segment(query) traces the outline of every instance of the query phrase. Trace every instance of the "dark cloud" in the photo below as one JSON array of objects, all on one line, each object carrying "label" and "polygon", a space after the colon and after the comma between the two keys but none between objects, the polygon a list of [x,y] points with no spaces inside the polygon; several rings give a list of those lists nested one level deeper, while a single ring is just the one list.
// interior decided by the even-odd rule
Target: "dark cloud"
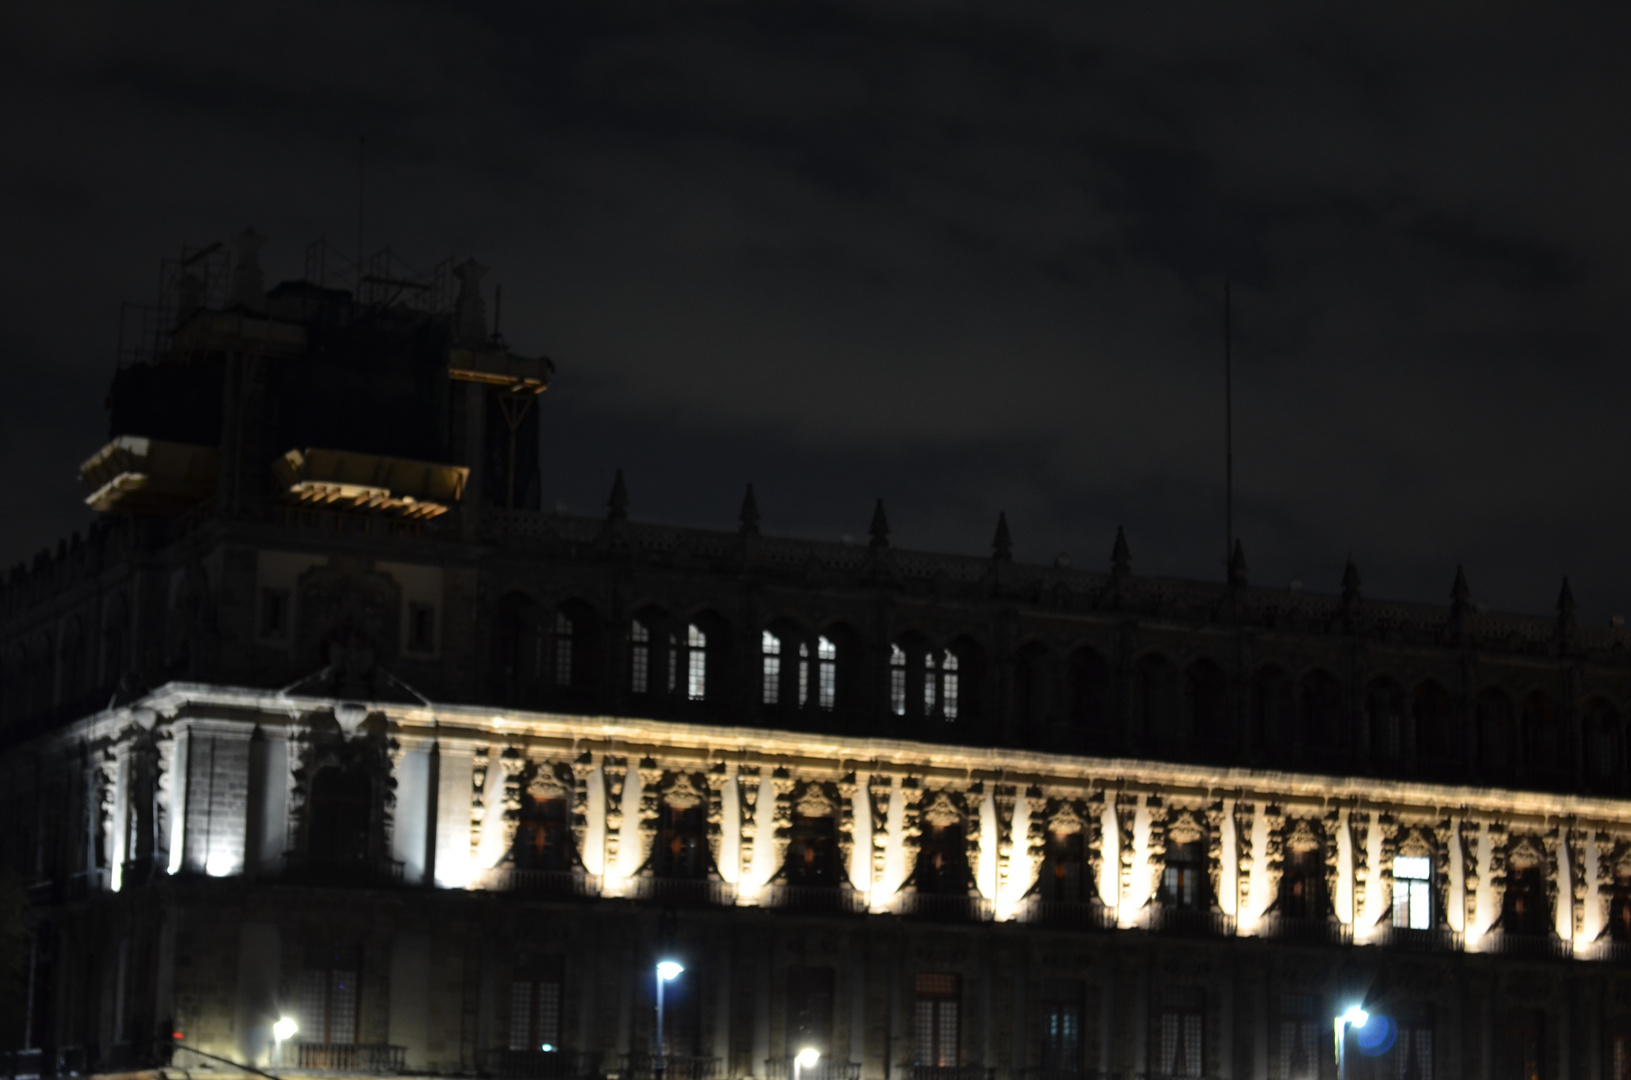
[{"label": "dark cloud", "polygon": [[1257,581],[1332,587],[1352,550],[1373,593],[1439,601],[1462,560],[1477,593],[1496,606],[1545,610],[1568,572],[1588,618],[1631,608],[1619,539],[1631,526],[1616,467],[1628,457],[1625,301],[1631,276],[1624,15],[1605,10],[1481,11],[1136,6],[1109,12],[1073,5],[844,4],[546,5],[525,11],[452,4],[291,5],[271,19],[246,11],[64,3],[5,15],[0,91],[8,103],[0,239],[4,243],[0,457],[14,488],[0,555],[17,559],[82,521],[72,469],[97,445],[121,299],[149,299],[158,256],[253,225],[270,235],[268,277],[299,276],[305,242],[356,243],[356,134],[368,134],[364,239],[420,263],[471,252],[496,268],[510,342],[555,356],[561,376],[545,407],[547,500],[597,513],[614,466],[627,466],[637,514],[727,524],[751,478],[772,531],[863,536],[872,497],[886,496],[898,542],[979,553],[1005,508],[1022,557],[1099,565],[1124,521],[1142,572],[1217,576],[1221,553],[1221,290],[1232,278],[1236,303],[1237,519]]}]

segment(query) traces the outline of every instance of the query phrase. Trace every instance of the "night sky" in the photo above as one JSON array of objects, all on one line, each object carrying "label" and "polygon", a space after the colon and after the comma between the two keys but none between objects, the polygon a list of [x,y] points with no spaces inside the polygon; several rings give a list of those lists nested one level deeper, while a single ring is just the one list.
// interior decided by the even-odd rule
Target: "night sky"
[{"label": "night sky", "polygon": [[365,136],[363,241],[422,267],[473,254],[503,287],[503,332],[515,350],[554,357],[559,377],[543,401],[545,505],[596,515],[621,464],[634,518],[733,528],[745,482],[755,483],[766,533],[864,541],[874,498],[884,497],[897,545],[983,555],[1004,509],[1021,559],[1105,568],[1117,524],[1126,525],[1137,573],[1220,579],[1223,572],[1223,288],[1233,281],[1237,524],[1256,585],[1334,591],[1350,551],[1372,596],[1445,603],[1458,561],[1489,608],[1549,614],[1566,573],[1588,622],[1631,611],[1630,463],[1631,125],[1627,8],[1518,5],[1334,6],[877,3],[593,3],[491,9],[468,3],[285,4],[269,19],[238,5],[12,4],[0,18],[0,463],[10,491],[0,527],[0,565],[10,565],[89,521],[74,470],[106,437],[102,399],[115,362],[120,301],[153,301],[161,257],[256,227],[269,283],[301,275],[305,245],[323,234],[348,252],[357,244],[358,136]]}]

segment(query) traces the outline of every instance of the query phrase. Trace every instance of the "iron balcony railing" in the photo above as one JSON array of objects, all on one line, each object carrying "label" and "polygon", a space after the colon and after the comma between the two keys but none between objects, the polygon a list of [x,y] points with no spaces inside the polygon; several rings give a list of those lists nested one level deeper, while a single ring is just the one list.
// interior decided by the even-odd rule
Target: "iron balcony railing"
[{"label": "iron balcony railing", "polygon": [[1353,941],[1353,929],[1351,924],[1343,923],[1333,918],[1299,918],[1270,914],[1262,917],[1258,924],[1257,934],[1261,937],[1300,943],[1337,945],[1351,945]]},{"label": "iron balcony railing", "polygon": [[371,1073],[401,1073],[405,1062],[405,1047],[381,1044],[299,1043],[296,1068],[332,1072]]},{"label": "iron balcony railing", "polygon": [[1573,941],[1561,938],[1552,933],[1538,934],[1522,934],[1503,931],[1496,931],[1485,936],[1480,947],[1481,952],[1518,958],[1539,959],[1573,959]]},{"label": "iron balcony railing", "polygon": [[1230,937],[1236,934],[1236,921],[1234,917],[1221,912],[1207,909],[1172,906],[1152,903],[1144,912],[1142,922],[1145,928],[1152,932],[1182,936],[1211,937]]},{"label": "iron balcony railing", "polygon": [[[719,1075],[720,1058],[684,1055],[667,1055],[662,1059],[664,1067],[664,1080],[715,1080]],[[621,1058],[620,1080],[655,1080],[656,1056],[645,1054],[623,1054]]]},{"label": "iron balcony railing", "polygon": [[1631,963],[1631,941],[1617,941],[1605,938],[1581,949],[1576,952],[1577,958],[1603,962],[1626,964]]},{"label": "iron balcony railing", "polygon": [[1464,949],[1464,934],[1446,927],[1422,928],[1401,927],[1389,924],[1377,927],[1369,939],[1369,943],[1388,948],[1420,952],[1458,952]]},{"label": "iron balcony railing", "polygon": [[284,878],[306,884],[358,887],[387,887],[399,885],[403,882],[403,862],[388,858],[349,859],[341,858],[311,857],[303,853],[291,852],[284,856]]},{"label": "iron balcony railing", "polygon": [[996,1068],[981,1065],[963,1065],[947,1066],[914,1064],[903,1066],[904,1080],[995,1080]]},{"label": "iron balcony railing", "polygon": [[500,867],[488,871],[483,878],[483,887],[490,890],[535,897],[591,897],[600,895],[600,877],[581,870],[555,871],[508,867]]},{"label": "iron balcony railing", "polygon": [[632,896],[638,900],[667,904],[699,906],[729,904],[735,901],[735,887],[720,880],[705,878],[670,878],[641,876],[635,878]]},{"label": "iron balcony railing", "polygon": [[863,914],[869,909],[866,895],[847,885],[826,886],[773,883],[765,888],[763,905],[772,909],[804,913],[841,914]]},{"label": "iron balcony railing", "polygon": [[982,897],[969,895],[914,892],[900,893],[896,899],[895,909],[899,915],[922,919],[953,922],[984,922],[993,920],[993,907],[990,901]]},{"label": "iron balcony railing", "polygon": [[1056,1067],[1026,1068],[1023,1072],[1024,1080],[1119,1080],[1120,1073],[1095,1069],[1072,1069]]},{"label": "iron balcony railing", "polygon": [[1027,923],[1059,928],[1096,931],[1113,930],[1117,924],[1115,912],[1095,898],[1086,900],[1052,900],[1032,896],[1026,900],[1019,910],[1017,918]]},{"label": "iron balcony railing", "polygon": [[[796,1070],[799,1080],[860,1080],[862,1066],[858,1063],[830,1061],[824,1056],[813,1066]],[[795,1073],[793,1062],[791,1057],[766,1059],[766,1080],[793,1080]]]},{"label": "iron balcony railing", "polygon": [[508,1080],[586,1080],[599,1075],[599,1055],[595,1053],[557,1049],[553,1050],[520,1050],[507,1048],[493,1051],[489,1056],[488,1067],[497,1075]]}]

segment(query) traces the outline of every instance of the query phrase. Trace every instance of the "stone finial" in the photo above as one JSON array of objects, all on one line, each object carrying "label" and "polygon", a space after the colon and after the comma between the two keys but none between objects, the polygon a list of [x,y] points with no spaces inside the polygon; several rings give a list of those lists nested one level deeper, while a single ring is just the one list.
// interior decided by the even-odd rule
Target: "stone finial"
[{"label": "stone finial", "polygon": [[1111,555],[1112,571],[1118,576],[1130,576],[1131,564],[1130,549],[1122,526],[1119,526]]},{"label": "stone finial", "polygon": [[1564,576],[1561,589],[1557,602],[1557,612],[1560,622],[1573,623],[1576,617],[1576,603],[1568,577]]},{"label": "stone finial", "polygon": [[999,512],[999,516],[991,546],[994,559],[1000,561],[1010,561],[1012,557],[1012,541],[1004,512]]},{"label": "stone finial", "polygon": [[1458,564],[1456,574],[1450,595],[1452,603],[1452,610],[1458,613],[1464,612],[1471,608],[1471,594],[1462,565]]},{"label": "stone finial", "polygon": [[1229,586],[1237,588],[1244,588],[1248,585],[1249,570],[1244,553],[1242,541],[1237,538],[1230,556],[1227,567],[1227,579]]},{"label": "stone finial", "polygon": [[453,268],[452,274],[460,282],[454,306],[454,329],[457,340],[467,344],[483,344],[488,335],[484,302],[481,293],[481,281],[489,269],[470,258]]},{"label": "stone finial", "polygon": [[259,252],[267,238],[249,227],[231,239],[229,246],[229,264],[226,306],[230,309],[236,307],[257,308],[263,303],[265,292],[263,275],[259,260]]},{"label": "stone finial", "polygon": [[1361,578],[1354,561],[1350,553],[1341,580],[1341,597],[1344,605],[1350,607],[1358,605],[1361,599]]},{"label": "stone finial", "polygon": [[760,514],[757,504],[753,486],[750,482],[746,488],[739,515],[739,531],[741,535],[759,535],[759,528]]},{"label": "stone finial", "polygon": [[607,505],[608,509],[608,521],[625,521],[627,517],[628,496],[623,471],[618,467]]},{"label": "stone finial", "polygon": [[889,537],[890,531],[881,496],[876,503],[869,530],[870,534],[870,546],[874,548],[887,548],[889,544]]}]

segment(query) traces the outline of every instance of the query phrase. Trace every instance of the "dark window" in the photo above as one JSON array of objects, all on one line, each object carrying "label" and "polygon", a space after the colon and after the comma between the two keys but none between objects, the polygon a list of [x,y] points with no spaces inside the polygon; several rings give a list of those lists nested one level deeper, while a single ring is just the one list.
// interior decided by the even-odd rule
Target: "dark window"
[{"label": "dark window", "polygon": [[1034,644],[1021,650],[1015,658],[1014,677],[1015,709],[1016,719],[1020,727],[1026,730],[1048,724],[1052,718],[1048,700],[1048,690],[1052,685],[1048,652],[1040,646]]},{"label": "dark window", "polygon": [[701,1023],[698,979],[694,969],[695,965],[687,964],[686,969],[679,975],[665,984],[664,995],[665,1026],[664,1031],[664,1054],[673,1056],[688,1057],[699,1055],[701,1046]]},{"label": "dark window", "polygon": [[920,848],[913,876],[913,884],[917,891],[924,893],[962,895],[968,893],[969,875],[963,827],[959,824],[937,826],[925,823],[922,827],[920,837]]},{"label": "dark window", "polygon": [[430,653],[435,651],[435,609],[432,605],[420,603],[408,603],[408,651],[420,653]]},{"label": "dark window", "polygon": [[1077,1073],[1082,1069],[1083,1049],[1084,993],[1081,981],[1048,979],[1043,982],[1042,997],[1041,1067],[1045,1070],[1069,1073]]},{"label": "dark window", "polygon": [[792,1056],[806,1048],[813,1048],[826,1055],[831,1043],[834,972],[830,967],[793,966],[788,969],[787,1018],[787,1055]]},{"label": "dark window", "polygon": [[1251,746],[1273,760],[1283,757],[1291,733],[1290,728],[1294,707],[1293,687],[1285,672],[1273,667],[1258,671],[1252,679],[1250,701]]},{"label": "dark window", "polygon": [[1622,770],[1622,749],[1620,717],[1617,710],[1609,703],[1599,699],[1587,706],[1584,726],[1585,738],[1585,762],[1587,773],[1601,781],[1612,780],[1620,775]]},{"label": "dark window", "polygon": [[1322,1058],[1328,1051],[1325,1039],[1320,1036],[1325,1026],[1318,1019],[1315,1000],[1311,995],[1289,994],[1281,996],[1278,1027],[1279,1080],[1318,1080]]},{"label": "dark window", "polygon": [[1176,671],[1170,661],[1159,655],[1148,655],[1138,661],[1133,672],[1133,699],[1134,713],[1142,731],[1148,738],[1158,741],[1172,740],[1178,735],[1179,707]]},{"label": "dark window", "polygon": [[1610,939],[1616,941],[1631,941],[1631,876],[1616,873],[1612,889],[1609,924],[1608,928]]},{"label": "dark window", "polygon": [[652,654],[650,629],[643,620],[636,619],[631,622],[630,651],[630,691],[635,694],[644,694],[649,691],[651,683],[651,662]]},{"label": "dark window", "polygon": [[1189,732],[1204,742],[1216,745],[1227,743],[1230,735],[1228,717],[1228,678],[1218,665],[1208,660],[1199,660],[1189,668],[1185,683],[1186,709],[1190,723]]},{"label": "dark window", "polygon": [[1323,852],[1318,848],[1286,852],[1280,885],[1279,910],[1282,916],[1295,919],[1317,919],[1326,917],[1328,907],[1325,901],[1325,866]]},{"label": "dark window", "polygon": [[1453,703],[1449,692],[1440,683],[1429,681],[1416,686],[1413,694],[1412,709],[1416,732],[1416,751],[1419,759],[1424,759],[1430,771],[1442,771],[1456,755],[1453,727]]},{"label": "dark window", "polygon": [[308,857],[315,862],[355,862],[367,858],[372,812],[372,782],[367,773],[358,767],[343,769],[331,765],[320,770],[312,780],[309,822]]},{"label": "dark window", "polygon": [[1333,676],[1323,671],[1313,671],[1304,679],[1301,697],[1301,714],[1302,740],[1305,746],[1314,749],[1324,749],[1340,745],[1343,722],[1342,695],[1341,686]]},{"label": "dark window", "polygon": [[1505,1053],[1497,1062],[1499,1080],[1546,1080],[1549,1074],[1546,1063],[1545,1015],[1540,1009],[1512,1009],[1507,1012],[1502,1029],[1505,1034]]},{"label": "dark window", "polygon": [[790,884],[831,886],[839,883],[838,855],[835,820],[829,815],[817,816],[795,815],[792,822],[784,876]]},{"label": "dark window", "polygon": [[1607,1080],[1631,1080],[1631,1023],[1622,1017],[1617,1022],[1610,1039],[1610,1070]]},{"label": "dark window", "polygon": [[951,1067],[959,1065],[960,980],[958,975],[949,973],[919,973],[915,982],[914,1035],[915,1063],[922,1066]]},{"label": "dark window", "polygon": [[659,809],[654,856],[654,871],[658,877],[692,879],[705,877],[708,867],[708,855],[705,837],[704,811],[702,805],[680,808],[664,802]]},{"label": "dark window", "polygon": [[572,837],[569,827],[567,800],[558,798],[537,800],[525,795],[515,838],[515,865],[520,869],[559,872],[571,870],[573,862]]},{"label": "dark window", "polygon": [[1400,1080],[1433,1080],[1433,1012],[1430,1004],[1403,1005],[1397,1009],[1397,1031],[1395,1047],[1392,1051],[1396,1068],[1393,1075]]},{"label": "dark window", "polygon": [[576,626],[573,619],[563,610],[556,613],[553,635],[554,650],[553,661],[554,682],[557,687],[569,687],[575,684],[574,669],[576,656],[575,639]]},{"label": "dark window", "polygon": [[1510,697],[1498,690],[1490,689],[1479,694],[1475,702],[1475,714],[1477,722],[1478,760],[1484,779],[1496,781],[1509,777],[1512,772],[1514,744],[1514,728],[1513,705]]},{"label": "dark window", "polygon": [[1204,1071],[1204,991],[1198,988],[1175,987],[1166,989],[1162,995],[1156,1028],[1159,1072],[1163,1077],[1201,1077]]},{"label": "dark window", "polygon": [[301,1043],[353,1044],[358,1040],[361,961],[359,949],[318,946],[307,949],[302,974],[298,1036]]},{"label": "dark window", "polygon": [[1175,907],[1189,909],[1206,909],[1209,905],[1207,873],[1206,843],[1203,839],[1185,843],[1167,842],[1160,901]]},{"label": "dark window", "polygon": [[287,639],[289,623],[289,607],[290,591],[285,588],[262,588],[261,593],[261,611],[260,624],[261,636],[269,639],[282,640]]},{"label": "dark window", "polygon": [[1084,833],[1079,831],[1070,833],[1052,832],[1048,834],[1044,860],[1037,891],[1044,901],[1082,902],[1090,899],[1093,891],[1086,857]]},{"label": "dark window", "polygon": [[1550,905],[1546,894],[1543,876],[1538,866],[1509,867],[1500,926],[1508,933],[1530,936],[1543,936],[1552,932]]},{"label": "dark window", "polygon": [[519,969],[511,983],[509,1049],[521,1051],[554,1051],[559,1049],[561,1041],[562,965],[561,958],[554,957]]},{"label": "dark window", "polygon": [[1366,708],[1370,732],[1372,758],[1380,763],[1395,764],[1402,758],[1404,743],[1404,699],[1402,691],[1389,681],[1372,685],[1367,696]]},{"label": "dark window", "polygon": [[1103,729],[1110,726],[1110,673],[1108,664],[1098,653],[1086,648],[1078,650],[1071,655],[1069,667],[1070,689],[1070,713],[1072,724],[1080,728]]}]

